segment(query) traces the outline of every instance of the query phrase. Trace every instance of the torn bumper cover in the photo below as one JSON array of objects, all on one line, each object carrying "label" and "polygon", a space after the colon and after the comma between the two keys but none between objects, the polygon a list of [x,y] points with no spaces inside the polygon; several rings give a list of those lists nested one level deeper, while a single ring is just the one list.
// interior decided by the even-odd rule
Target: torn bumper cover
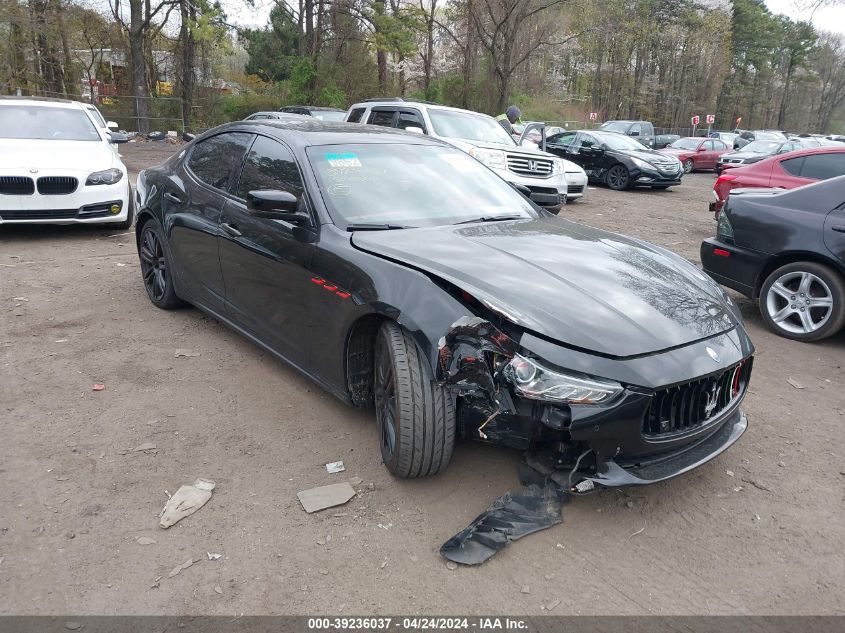
[{"label": "torn bumper cover", "polygon": [[[526,462],[539,476],[533,480],[540,485],[553,479],[562,489],[578,493],[589,492],[597,486],[643,485],[675,477],[708,461],[735,443],[747,428],[747,419],[739,408],[747,389],[752,363],[750,347],[721,363],[714,372],[688,379],[665,386],[642,386],[598,377],[560,368],[520,347],[518,333],[511,336],[481,317],[465,317],[456,322],[439,343],[437,381],[458,392],[458,429],[463,436],[527,450]],[[676,365],[686,363],[685,354],[698,354],[699,350],[694,346],[684,352],[670,352]],[[632,377],[631,363],[596,358],[596,366],[623,365]],[[665,367],[668,359],[658,354],[651,365]],[[732,339],[720,343],[740,349]],[[641,369],[645,360],[639,359],[635,368]],[[650,385],[644,376],[641,384]]]}]

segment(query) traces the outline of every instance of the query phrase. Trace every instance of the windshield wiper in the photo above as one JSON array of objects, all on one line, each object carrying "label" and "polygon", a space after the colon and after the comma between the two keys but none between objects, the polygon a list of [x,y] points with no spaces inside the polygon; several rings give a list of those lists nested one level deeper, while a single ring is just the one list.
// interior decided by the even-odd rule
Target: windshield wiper
[{"label": "windshield wiper", "polygon": [[368,231],[391,230],[418,228],[414,226],[391,224],[362,223],[356,224],[347,224],[346,230],[350,232],[355,231]]},{"label": "windshield wiper", "polygon": [[518,215],[502,215],[498,216],[484,216],[480,217],[455,223],[455,225],[459,225],[472,223],[477,222],[492,222],[510,220],[521,219],[525,219],[524,216]]}]

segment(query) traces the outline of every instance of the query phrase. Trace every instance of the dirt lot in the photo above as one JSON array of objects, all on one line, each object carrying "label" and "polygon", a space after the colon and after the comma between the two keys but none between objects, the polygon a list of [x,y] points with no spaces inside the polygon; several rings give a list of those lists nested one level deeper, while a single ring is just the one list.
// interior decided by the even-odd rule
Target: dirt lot
[{"label": "dirt lot", "polygon": [[[737,446],[692,474],[645,489],[602,492],[565,505],[563,524],[514,544],[479,568],[448,569],[436,549],[504,491],[517,488],[518,453],[475,444],[461,444],[447,473],[428,480],[396,481],[380,465],[372,412],[352,410],[196,309],[165,313],[152,307],[143,292],[132,235],[63,226],[0,229],[0,430],[0,614],[278,614],[503,613],[537,615],[560,599],[552,614],[842,614],[845,579],[842,428],[845,423],[845,333],[821,345],[794,343],[767,333],[751,303],[741,302],[758,355],[746,407],[751,427]],[[694,173],[673,191],[649,193],[590,189],[586,200],[564,208],[564,216],[654,241],[696,261],[700,239],[713,234],[713,219],[704,211],[715,176]],[[157,528],[157,516],[169,493],[199,476],[217,481],[213,498],[203,509],[167,531]],[[296,499],[296,491],[346,478],[361,476],[360,495],[338,510],[306,515]],[[164,158],[173,146],[152,143],[126,147],[123,154],[133,172]],[[344,460],[345,474],[327,475],[325,462]],[[190,558],[198,561],[172,578],[167,573]],[[197,351],[200,356],[175,358],[179,348]],[[131,450],[152,441],[155,451]],[[212,562],[206,552],[224,554]],[[156,543],[139,545],[142,535]]]}]

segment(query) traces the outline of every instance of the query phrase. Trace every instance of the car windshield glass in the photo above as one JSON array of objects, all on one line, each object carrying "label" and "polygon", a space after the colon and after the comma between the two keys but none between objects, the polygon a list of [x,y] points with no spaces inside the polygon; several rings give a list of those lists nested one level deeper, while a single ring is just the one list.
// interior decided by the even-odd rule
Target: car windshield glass
[{"label": "car windshield glass", "polygon": [[677,149],[692,150],[696,150],[701,140],[697,139],[688,139],[682,138],[670,144],[669,147]]},{"label": "car windshield glass", "polygon": [[613,150],[631,150],[642,151],[646,149],[640,142],[630,137],[620,134],[615,134],[610,133],[606,134],[595,134],[596,138],[607,148]]},{"label": "car windshield glass", "polygon": [[377,144],[314,146],[307,149],[307,154],[316,176],[324,200],[335,223],[424,227],[450,224],[482,218],[490,219],[500,216],[537,217],[533,207],[525,198],[486,167],[460,150],[435,145]]},{"label": "car windshield glass", "polygon": [[600,130],[621,133],[625,134],[630,126],[630,122],[616,121],[610,121],[602,124],[599,128]]},{"label": "car windshield glass", "polygon": [[342,121],[345,119],[346,113],[345,111],[318,110],[314,110],[312,113],[312,117],[322,121]]},{"label": "car windshield glass", "polygon": [[779,133],[775,132],[755,132],[755,140],[783,140],[784,136]]},{"label": "car windshield glass", "polygon": [[30,105],[1,105],[0,110],[0,138],[46,140],[101,141],[100,135],[88,115],[80,109]]},{"label": "car windshield glass", "polygon": [[742,151],[752,152],[767,153],[774,152],[782,143],[779,141],[767,141],[759,140],[750,143],[743,148]]},{"label": "car windshield glass", "polygon": [[495,143],[503,143],[509,145],[516,145],[515,141],[496,120],[485,115],[464,112],[430,109],[429,114],[434,131],[437,136]]}]

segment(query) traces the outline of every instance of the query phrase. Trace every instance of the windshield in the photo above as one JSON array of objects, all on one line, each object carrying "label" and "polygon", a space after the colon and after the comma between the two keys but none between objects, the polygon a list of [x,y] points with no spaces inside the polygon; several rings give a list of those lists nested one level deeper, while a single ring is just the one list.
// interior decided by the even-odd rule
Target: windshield
[{"label": "windshield", "polygon": [[748,152],[771,153],[777,150],[782,143],[778,141],[757,140],[746,145],[742,150]]},{"label": "windshield", "polygon": [[307,154],[316,176],[324,201],[336,223],[382,225],[387,224],[408,227],[435,226],[498,216],[537,217],[531,203],[483,165],[460,150],[437,146],[398,144],[375,144],[312,146],[307,149]]},{"label": "windshield", "polygon": [[669,147],[677,149],[690,150],[696,150],[700,142],[700,139],[690,138],[682,138],[670,144]]},{"label": "windshield", "polygon": [[595,134],[596,138],[607,148],[613,150],[625,150],[644,151],[646,148],[638,141],[630,137],[620,134],[615,134],[610,133],[606,134]]},{"label": "windshield", "polygon": [[618,121],[610,121],[602,124],[599,128],[601,130],[614,132],[621,133],[626,133],[630,126],[630,122]]},{"label": "windshield", "polygon": [[81,110],[73,108],[51,107],[28,105],[1,105],[0,110],[0,138],[19,139],[48,140],[101,141],[100,135],[89,117]]},{"label": "windshield", "polygon": [[509,145],[516,145],[515,141],[496,120],[485,115],[464,112],[430,109],[429,114],[434,131],[437,136],[449,138],[455,138],[494,143],[503,143]]},{"label": "windshield", "polygon": [[764,132],[755,132],[755,136],[756,140],[783,140],[785,137],[781,134],[777,132]]},{"label": "windshield", "polygon": [[317,110],[312,110],[311,113],[313,118],[323,121],[343,121],[346,115],[345,111]]},{"label": "windshield", "polygon": [[107,126],[106,122],[98,110],[93,106],[86,106],[86,108],[93,117],[102,128],[106,128]]}]

